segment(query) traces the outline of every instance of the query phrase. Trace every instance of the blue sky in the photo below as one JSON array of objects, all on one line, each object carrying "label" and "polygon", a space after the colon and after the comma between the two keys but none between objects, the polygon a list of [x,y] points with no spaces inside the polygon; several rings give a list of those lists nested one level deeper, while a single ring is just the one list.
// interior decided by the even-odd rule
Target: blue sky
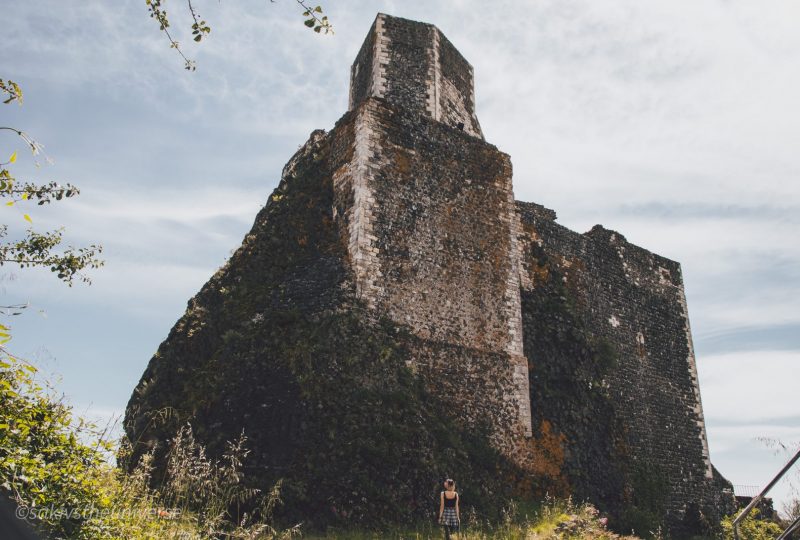
[{"label": "blue sky", "polygon": [[[66,288],[47,272],[3,269],[1,285],[6,302],[30,302],[32,308],[14,323],[14,350],[61,378],[56,387],[82,412],[104,418],[121,412],[152,353],[184,310],[186,302],[237,247],[279,177],[283,165],[314,128],[329,128],[346,109],[349,67],[377,11],[435,23],[475,67],[477,111],[487,140],[512,156],[516,197],[556,209],[561,223],[581,232],[598,223],[621,232],[628,240],[682,263],[713,463],[735,484],[763,485],[787,458],[774,455],[757,437],[800,443],[800,413],[796,397],[800,351],[800,107],[800,34],[796,30],[800,6],[792,2],[671,2],[555,0],[524,3],[505,1],[326,1],[323,5],[335,25],[335,36],[317,36],[305,28],[295,2],[196,0],[195,5],[212,27],[211,37],[199,47],[191,46],[181,0],[167,2],[175,33],[199,68],[190,74],[147,14],[144,1],[42,1],[5,4],[0,78],[18,81],[25,93],[25,105],[0,107],[0,124],[21,127],[43,142],[54,163],[37,169],[19,140],[0,138],[0,153],[20,152],[17,176],[74,183],[83,190],[77,199],[29,211],[38,229],[66,226],[65,237],[74,244],[101,243],[108,266],[92,273],[94,285]],[[8,208],[4,222],[22,229],[21,215]],[[788,484],[777,487],[780,501],[789,496]]]}]

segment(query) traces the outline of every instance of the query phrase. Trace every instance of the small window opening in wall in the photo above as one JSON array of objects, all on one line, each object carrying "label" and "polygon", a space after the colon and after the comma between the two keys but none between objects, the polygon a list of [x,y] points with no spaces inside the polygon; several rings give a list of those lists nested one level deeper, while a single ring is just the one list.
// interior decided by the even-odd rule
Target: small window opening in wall
[{"label": "small window opening in wall", "polygon": [[464,127],[464,123],[462,122],[457,123],[457,125],[458,129],[463,131]]}]

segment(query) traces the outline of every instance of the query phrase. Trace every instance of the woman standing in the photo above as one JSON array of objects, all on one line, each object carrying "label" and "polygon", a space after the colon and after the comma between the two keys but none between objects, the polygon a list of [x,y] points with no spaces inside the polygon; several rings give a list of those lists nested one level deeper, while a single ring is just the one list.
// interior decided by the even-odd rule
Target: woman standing
[{"label": "woman standing", "polygon": [[444,484],[445,491],[441,491],[439,515],[439,523],[444,527],[445,539],[449,540],[451,533],[456,533],[459,529],[460,520],[459,499],[458,493],[455,490],[455,482],[451,479],[447,479]]}]

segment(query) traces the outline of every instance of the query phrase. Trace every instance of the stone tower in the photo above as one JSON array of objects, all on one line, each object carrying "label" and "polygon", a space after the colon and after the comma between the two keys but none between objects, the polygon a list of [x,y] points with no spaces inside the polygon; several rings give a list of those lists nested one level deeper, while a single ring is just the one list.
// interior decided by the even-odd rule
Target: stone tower
[{"label": "stone tower", "polygon": [[[358,298],[380,314],[411,328],[415,336],[424,343],[412,366],[431,370],[431,379],[448,380],[445,371],[487,361],[487,354],[502,356],[492,370],[507,370],[514,385],[503,390],[502,401],[516,408],[522,433],[531,433],[527,361],[523,355],[518,261],[510,158],[483,140],[475,113],[472,68],[435,26],[379,14],[351,69],[350,107],[355,116],[353,158],[333,173],[334,192],[351,203],[334,214],[348,224],[348,247]],[[474,394],[463,412],[471,420],[495,422],[491,415],[482,416],[480,403],[495,398]],[[458,394],[473,393],[463,379],[452,390]],[[506,423],[497,436],[508,439]],[[434,344],[437,350],[436,358],[426,353]]]},{"label": "stone tower", "polygon": [[475,111],[473,68],[439,30],[433,25],[415,22],[379,14],[365,40],[351,69],[349,110],[353,110],[364,100],[370,97],[382,98],[406,110],[461,129],[474,136],[484,138]]},{"label": "stone tower", "polygon": [[475,110],[473,69],[436,26],[378,14],[351,69],[349,109],[329,132],[317,130],[284,167],[280,182],[238,250],[193,299],[150,362],[126,409],[125,430],[133,445],[132,462],[150,450],[162,464],[168,439],[186,421],[213,455],[244,431],[250,438],[249,484],[265,490],[282,478],[289,515],[318,524],[375,519],[390,504],[400,520],[423,517],[434,503],[435,477],[446,474],[469,479],[461,494],[481,513],[502,502],[502,495],[570,494],[591,501],[612,514],[619,529],[630,531],[630,516],[648,516],[680,535],[696,532],[704,518],[728,509],[727,483],[710,463],[680,264],[628,243],[621,235],[598,226],[581,235],[558,224],[553,210],[514,200],[510,157],[485,141]]}]

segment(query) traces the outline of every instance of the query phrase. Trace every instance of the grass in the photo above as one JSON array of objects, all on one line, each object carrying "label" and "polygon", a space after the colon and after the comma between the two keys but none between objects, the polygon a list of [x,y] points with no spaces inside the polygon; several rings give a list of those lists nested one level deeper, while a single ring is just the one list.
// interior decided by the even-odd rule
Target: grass
[{"label": "grass", "polygon": [[[617,535],[607,530],[604,519],[591,504],[576,505],[570,500],[547,499],[538,507],[521,508],[513,502],[505,510],[503,520],[496,524],[480,521],[473,515],[462,516],[462,531],[452,538],[460,540],[492,540],[585,539],[603,540],[628,539],[633,540],[637,537],[626,537]],[[419,540],[444,538],[442,528],[432,524],[420,524],[414,528],[398,528],[376,531],[354,530],[330,530],[323,534],[317,533],[302,534],[303,539],[368,540]]]}]

